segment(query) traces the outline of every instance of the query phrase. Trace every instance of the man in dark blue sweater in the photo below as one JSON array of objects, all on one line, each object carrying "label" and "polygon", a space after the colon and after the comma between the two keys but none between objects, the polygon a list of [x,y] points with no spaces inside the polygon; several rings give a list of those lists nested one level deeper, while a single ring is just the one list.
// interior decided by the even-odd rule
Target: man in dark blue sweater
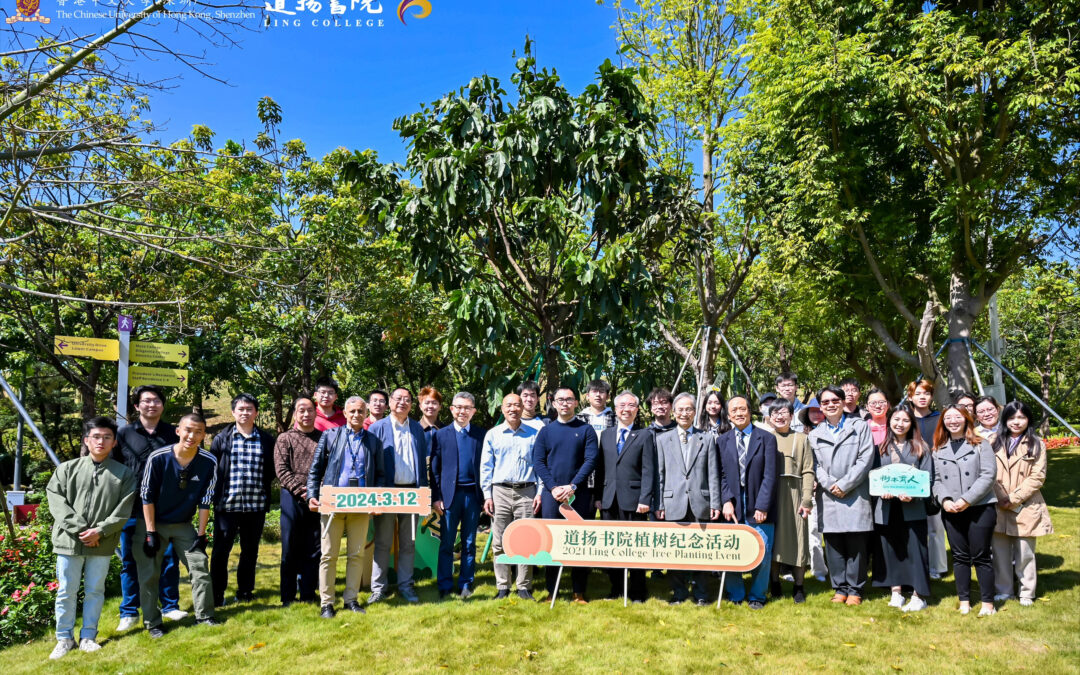
[{"label": "man in dark blue sweater", "polygon": [[[205,435],[206,424],[201,415],[191,413],[181,418],[177,428],[179,440],[175,445],[164,447],[152,453],[147,460],[140,493],[144,518],[136,525],[135,541],[142,541],[142,547],[136,546],[134,553],[138,567],[144,623],[151,638],[163,636],[161,614],[156,602],[164,546],[171,543],[189,571],[196,619],[199,624],[215,625],[212,584],[208,566],[206,530],[216,482],[217,462],[214,456],[199,447]],[[191,524],[197,510],[199,515],[197,531]]]},{"label": "man in dark blue sweater", "polygon": [[[533,449],[533,462],[535,473],[543,483],[541,514],[542,518],[560,518],[559,505],[572,500],[571,505],[584,519],[592,520],[596,509],[586,481],[594,469],[598,454],[597,435],[587,423],[573,417],[578,403],[575,391],[568,387],[559,387],[554,394],[554,403],[559,418],[539,430]],[[585,593],[589,567],[574,567],[572,573],[573,603],[586,604]],[[554,593],[558,568],[549,565],[546,569],[546,584],[549,594]]]}]

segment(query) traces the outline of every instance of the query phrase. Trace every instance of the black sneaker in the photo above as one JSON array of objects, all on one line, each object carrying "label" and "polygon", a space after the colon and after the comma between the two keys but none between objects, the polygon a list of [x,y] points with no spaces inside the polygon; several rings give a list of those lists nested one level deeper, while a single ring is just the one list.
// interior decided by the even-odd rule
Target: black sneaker
[{"label": "black sneaker", "polygon": [[805,594],[803,586],[795,586],[793,592],[793,597],[794,603],[799,604],[805,602]]},{"label": "black sneaker", "polygon": [[380,592],[373,592],[367,599],[365,604],[370,605],[380,602],[384,600],[386,596]]},{"label": "black sneaker", "polygon": [[696,605],[700,607],[708,606],[709,602],[706,600],[702,599],[698,599],[697,601],[696,599]]},{"label": "black sneaker", "polygon": [[494,599],[499,600],[504,599],[508,597],[510,593],[508,589],[499,589]]},{"label": "black sneaker", "polygon": [[161,626],[157,626],[148,629],[147,631],[150,638],[157,639],[163,637],[165,633]]},{"label": "black sneaker", "polygon": [[320,612],[320,617],[326,619],[332,619],[335,617],[336,613],[335,609],[329,605],[322,605]]},{"label": "black sneaker", "polygon": [[525,600],[534,601],[536,600],[532,593],[528,590],[519,589],[517,592],[518,598]]},{"label": "black sneaker", "polygon": [[344,608],[353,612],[364,614],[367,613],[360,604],[356,601],[352,601],[345,604]]},{"label": "black sneaker", "polygon": [[749,601],[749,608],[752,610],[758,610],[763,609],[764,603],[757,601]]},{"label": "black sneaker", "polygon": [[212,617],[201,619],[196,621],[196,625],[202,625],[215,627],[223,624],[219,621]]}]

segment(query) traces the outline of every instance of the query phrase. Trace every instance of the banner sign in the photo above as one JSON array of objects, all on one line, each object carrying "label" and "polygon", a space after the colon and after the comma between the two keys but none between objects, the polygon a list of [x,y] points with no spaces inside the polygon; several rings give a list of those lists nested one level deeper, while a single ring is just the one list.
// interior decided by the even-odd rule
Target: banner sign
[{"label": "banner sign", "polygon": [[129,386],[134,387],[142,385],[153,385],[184,388],[188,387],[188,370],[172,369],[138,366],[131,366],[129,372]]},{"label": "banner sign", "polygon": [[186,345],[133,341],[130,344],[130,360],[140,362],[164,361],[185,364],[189,362],[188,350]]},{"label": "banner sign", "polygon": [[54,354],[69,356],[84,357],[108,361],[115,361],[119,359],[119,342],[115,339],[103,339],[67,336],[54,336]]},{"label": "banner sign", "polygon": [[431,488],[328,487],[320,489],[319,513],[367,513],[382,514],[393,513],[426,516],[431,512]]},{"label": "banner sign", "polygon": [[901,463],[893,463],[870,471],[869,476],[870,495],[875,496],[890,495],[895,496],[920,497],[924,498],[930,496],[930,476],[929,472],[918,469],[910,465]]},{"label": "banner sign", "polygon": [[709,570],[742,572],[757,568],[764,556],[764,541],[756,530],[746,525],[623,521],[601,521],[538,519],[526,519],[513,521],[503,533],[504,553],[494,561],[500,564],[524,564],[653,569]]}]

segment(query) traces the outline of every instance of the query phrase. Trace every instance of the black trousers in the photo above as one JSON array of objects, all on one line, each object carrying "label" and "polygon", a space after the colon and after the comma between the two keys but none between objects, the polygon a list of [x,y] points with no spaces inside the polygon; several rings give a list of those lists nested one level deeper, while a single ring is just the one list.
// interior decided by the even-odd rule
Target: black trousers
[{"label": "black trousers", "polygon": [[296,601],[298,589],[300,602],[316,602],[318,595],[318,569],[321,552],[320,543],[321,526],[319,513],[310,510],[306,502],[295,496],[287,490],[282,489],[280,497],[281,511],[281,541],[282,553],[280,571],[280,592],[281,602],[285,604]]},{"label": "black trousers", "polygon": [[840,533],[825,533],[825,554],[832,585],[835,592],[850,596],[863,596],[862,590],[867,580],[868,549],[870,532],[842,532]]},{"label": "black trousers", "polygon": [[[602,520],[631,521],[647,521],[649,514],[639,514],[634,510],[623,510],[616,495],[612,501],[610,508],[600,510]],[[630,600],[646,600],[648,596],[644,569],[629,569],[629,586],[626,592]],[[613,597],[621,595],[624,589],[624,570],[617,568],[608,568],[607,572],[611,583],[611,590],[609,594]],[[636,509],[637,504],[633,504],[631,509]]]},{"label": "black trousers", "polygon": [[[577,490],[572,507],[585,520],[595,520],[595,509],[591,491],[584,487]],[[571,567],[572,593],[584,596],[586,592],[587,582],[591,569],[590,567]],[[549,490],[545,489],[542,493],[541,500],[541,516],[546,519],[564,519],[559,512],[559,502],[552,497]],[[560,566],[545,566],[545,587],[549,593],[554,593]]]},{"label": "black trousers", "polygon": [[993,602],[994,590],[994,572],[991,555],[992,547],[992,537],[996,522],[996,507],[992,504],[972,506],[959,513],[950,513],[943,510],[942,514],[950,547],[953,555],[954,575],[959,601],[970,601],[971,567],[975,567],[982,602]]},{"label": "black trousers", "polygon": [[215,510],[214,539],[210,564],[210,572],[212,580],[215,606],[223,605],[228,582],[228,573],[229,559],[235,541],[239,537],[240,547],[240,555],[237,571],[237,596],[241,597],[252,594],[254,590],[258,550],[265,519],[265,512],[232,512]]}]

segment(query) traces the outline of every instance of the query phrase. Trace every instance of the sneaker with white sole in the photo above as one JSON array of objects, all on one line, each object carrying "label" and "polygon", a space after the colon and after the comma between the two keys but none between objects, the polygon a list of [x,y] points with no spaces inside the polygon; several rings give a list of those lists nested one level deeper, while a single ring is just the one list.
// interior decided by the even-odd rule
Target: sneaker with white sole
[{"label": "sneaker with white sole", "polygon": [[897,608],[901,608],[903,606],[904,602],[903,596],[899,593],[894,592],[891,596],[888,606]]},{"label": "sneaker with white sole", "polygon": [[1034,598],[1020,598],[1019,603],[1021,606],[1028,607],[1032,606],[1034,603]]},{"label": "sneaker with white sole", "polygon": [[163,617],[168,619],[172,621],[180,621],[188,616],[188,612],[184,611],[180,609],[175,609],[168,612],[163,613]]},{"label": "sneaker with white sole", "polygon": [[927,607],[926,601],[917,596],[913,596],[908,602],[907,604],[902,607],[902,612],[915,612],[923,610]]},{"label": "sneaker with white sole", "polygon": [[95,640],[87,638],[80,639],[79,647],[80,651],[87,653],[92,653],[101,649],[101,647]]},{"label": "sneaker with white sole", "polygon": [[139,618],[136,616],[122,616],[115,632],[123,632],[131,629],[135,627],[139,624]]},{"label": "sneaker with white sole", "polygon": [[996,614],[996,609],[991,607],[992,608],[987,608],[983,607],[979,612],[978,617],[990,616]]},{"label": "sneaker with white sole", "polygon": [[49,659],[54,660],[60,659],[70,651],[75,648],[76,644],[73,639],[58,639],[54,648],[50,654]]}]

